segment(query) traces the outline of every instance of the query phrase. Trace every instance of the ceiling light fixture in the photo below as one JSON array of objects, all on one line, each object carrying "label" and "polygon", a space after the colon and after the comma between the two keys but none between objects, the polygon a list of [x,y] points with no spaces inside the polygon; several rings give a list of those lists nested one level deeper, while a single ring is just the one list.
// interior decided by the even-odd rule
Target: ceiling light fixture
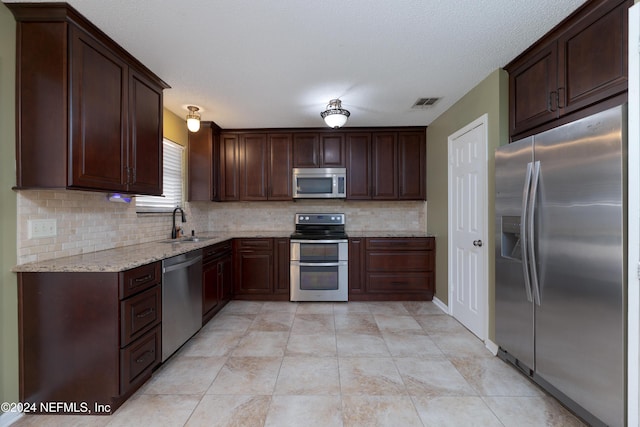
[{"label": "ceiling light fixture", "polygon": [[189,131],[193,132],[197,132],[200,128],[200,120],[201,116],[198,112],[199,108],[195,106],[186,106],[189,111],[186,117],[187,127]]},{"label": "ceiling light fixture", "polygon": [[324,120],[327,125],[332,128],[339,128],[345,124],[351,113],[347,110],[342,108],[341,101],[338,99],[332,99],[326,107],[327,109],[321,113],[321,116]]}]

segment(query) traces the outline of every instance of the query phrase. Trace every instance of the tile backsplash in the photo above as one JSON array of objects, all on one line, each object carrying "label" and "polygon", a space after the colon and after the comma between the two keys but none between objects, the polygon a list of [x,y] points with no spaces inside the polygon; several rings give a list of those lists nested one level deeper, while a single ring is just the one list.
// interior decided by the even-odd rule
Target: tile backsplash
[{"label": "tile backsplash", "polygon": [[[135,212],[135,202],[128,204],[108,201],[106,193],[62,190],[30,190],[18,192],[18,207],[17,244],[19,264],[92,252],[165,239],[170,237],[172,219],[169,215],[140,215]],[[293,215],[299,212],[344,212],[347,219],[347,230],[358,231],[376,230],[387,231],[426,231],[426,202],[349,202],[334,200],[316,202],[304,200],[295,202],[248,202],[226,203],[201,202],[187,203],[185,207],[187,222],[183,225],[176,214],[177,223],[183,226],[186,234],[194,230],[198,233],[222,231],[283,231],[285,235],[293,230]],[[28,220],[54,218],[56,222],[57,233],[55,237],[28,239]]]}]

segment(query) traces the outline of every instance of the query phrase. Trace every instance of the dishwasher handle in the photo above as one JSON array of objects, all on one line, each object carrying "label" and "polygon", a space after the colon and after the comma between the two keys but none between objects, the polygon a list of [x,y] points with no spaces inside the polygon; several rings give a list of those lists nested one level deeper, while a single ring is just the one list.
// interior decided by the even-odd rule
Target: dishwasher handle
[{"label": "dishwasher handle", "polygon": [[163,273],[166,273],[180,269],[183,269],[202,261],[202,257],[201,255],[194,258],[191,258],[183,262],[178,263],[163,267]]}]

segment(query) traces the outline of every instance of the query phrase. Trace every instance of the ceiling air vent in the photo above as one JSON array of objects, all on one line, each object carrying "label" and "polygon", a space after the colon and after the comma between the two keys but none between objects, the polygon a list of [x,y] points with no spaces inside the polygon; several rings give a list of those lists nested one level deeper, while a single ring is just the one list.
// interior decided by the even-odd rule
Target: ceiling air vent
[{"label": "ceiling air vent", "polygon": [[433,97],[429,97],[425,98],[420,98],[416,100],[416,101],[411,108],[414,109],[426,109],[431,107],[441,98]]}]

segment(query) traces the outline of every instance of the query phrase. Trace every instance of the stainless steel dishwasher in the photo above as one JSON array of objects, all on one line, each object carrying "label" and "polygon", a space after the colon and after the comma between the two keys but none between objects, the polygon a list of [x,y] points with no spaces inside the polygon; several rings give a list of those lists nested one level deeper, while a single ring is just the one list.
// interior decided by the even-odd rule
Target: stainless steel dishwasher
[{"label": "stainless steel dishwasher", "polygon": [[166,259],[162,263],[163,270],[162,283],[162,362],[166,360],[192,336],[199,330],[202,324],[202,250],[197,250]]}]

